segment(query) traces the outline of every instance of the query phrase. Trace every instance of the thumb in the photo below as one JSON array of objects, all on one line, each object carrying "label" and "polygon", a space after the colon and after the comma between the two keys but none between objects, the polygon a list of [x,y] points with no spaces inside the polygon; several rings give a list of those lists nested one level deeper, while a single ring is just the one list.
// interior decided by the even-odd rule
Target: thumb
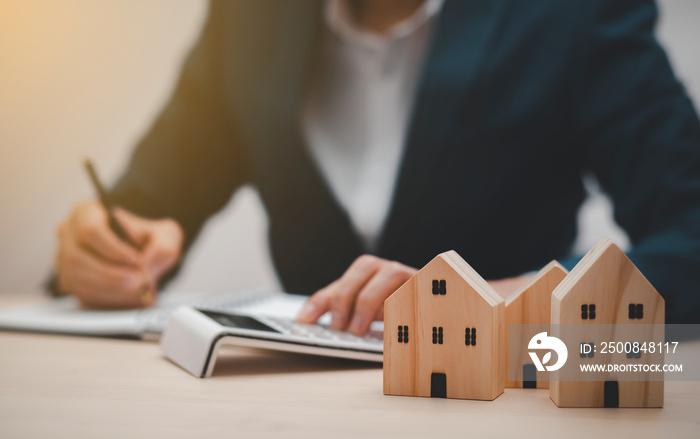
[{"label": "thumb", "polygon": [[167,225],[161,224],[161,227],[154,232],[144,248],[142,250],[143,259],[145,268],[153,278],[158,279],[174,265],[179,260],[181,249],[181,241],[180,236],[174,229],[171,234],[167,229]]},{"label": "thumb", "polygon": [[144,268],[153,279],[159,279],[162,274],[172,265],[174,259],[171,253],[158,246],[149,243],[145,249],[144,247],[143,258],[145,267]]},{"label": "thumb", "polygon": [[151,239],[151,225],[149,220],[138,216],[124,209],[116,207],[112,210],[115,216],[131,239],[141,248],[145,247]]}]

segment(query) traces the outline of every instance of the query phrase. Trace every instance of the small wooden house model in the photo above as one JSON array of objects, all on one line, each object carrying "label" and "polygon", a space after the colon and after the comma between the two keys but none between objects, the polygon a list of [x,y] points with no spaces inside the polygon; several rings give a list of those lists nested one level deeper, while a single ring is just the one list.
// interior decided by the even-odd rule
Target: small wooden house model
[{"label": "small wooden house model", "polygon": [[[602,355],[612,355],[604,360],[619,364],[625,361],[625,353],[601,354],[601,341],[616,341],[616,332],[635,328],[629,325],[656,325],[654,330],[663,331],[665,307],[663,298],[622,251],[610,240],[603,238],[584,257],[554,291],[552,296],[551,321],[554,335],[554,327],[574,324],[584,329],[591,325],[589,330],[579,332],[581,339],[574,341],[598,347],[587,355],[569,351],[569,361],[580,360],[582,364],[587,361],[600,361]],[[557,379],[559,371],[550,374],[550,397],[558,407],[663,407],[664,381],[627,381],[619,379],[620,375],[612,372],[605,376],[605,381],[577,381],[561,380]],[[639,352],[635,358],[646,364],[663,363],[663,355]],[[601,337],[601,331],[614,331]],[[627,359],[631,358],[627,352]]]},{"label": "small wooden house model", "polygon": [[384,303],[384,393],[390,395],[423,396],[486,400],[493,400],[503,392],[505,379],[504,358],[505,302],[455,251],[448,251],[437,256],[397,290]]},{"label": "small wooden house model", "polygon": [[[512,328],[519,330],[511,332],[507,326],[511,325],[550,325],[552,293],[566,276],[568,271],[556,261],[552,261],[539,271],[529,283],[522,288],[516,291],[506,299],[506,341],[505,346],[506,388],[549,388],[548,371],[538,372],[527,352],[528,343],[533,336],[542,329],[538,330],[533,326],[533,331],[527,332],[528,327]],[[509,381],[509,363],[511,368],[516,367],[523,380]],[[509,351],[522,353],[518,358],[508,358]],[[519,345],[518,349],[511,348]],[[518,336],[518,340],[511,339]],[[549,330],[548,326],[545,330]]]}]

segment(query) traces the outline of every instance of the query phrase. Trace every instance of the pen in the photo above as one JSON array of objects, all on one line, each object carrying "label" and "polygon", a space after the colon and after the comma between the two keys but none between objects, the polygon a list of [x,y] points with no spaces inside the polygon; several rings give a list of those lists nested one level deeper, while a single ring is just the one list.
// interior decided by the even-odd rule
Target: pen
[{"label": "pen", "polygon": [[[85,159],[84,165],[89,175],[91,181],[99,197],[101,203],[107,214],[109,227],[120,239],[136,249],[140,250],[140,246],[132,239],[114,215],[112,205],[108,194],[105,190],[98,177],[95,169],[90,159]],[[150,284],[144,283],[140,291],[140,300],[145,305],[150,305],[153,300],[152,296],[149,294],[150,290]]]},{"label": "pen", "polygon": [[108,195],[100,181],[93,165],[90,159],[85,159],[84,164],[93,185],[98,194],[100,201],[107,213],[109,226],[121,240],[127,243],[136,249],[140,249],[140,246],[135,243],[115,217],[113,213],[112,205]]}]

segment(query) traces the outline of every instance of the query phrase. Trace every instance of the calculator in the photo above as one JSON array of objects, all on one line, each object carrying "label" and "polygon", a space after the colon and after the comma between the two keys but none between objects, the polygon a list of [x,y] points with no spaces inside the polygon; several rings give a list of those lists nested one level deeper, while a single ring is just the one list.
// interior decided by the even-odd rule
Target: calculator
[{"label": "calculator", "polygon": [[334,330],[325,325],[315,324],[301,324],[290,318],[243,314],[183,306],[173,312],[162,335],[160,343],[161,349],[165,356],[194,376],[202,378],[210,377],[221,345],[229,345],[352,359],[374,362],[383,362],[383,334],[379,331],[371,331],[362,337],[345,332]]}]

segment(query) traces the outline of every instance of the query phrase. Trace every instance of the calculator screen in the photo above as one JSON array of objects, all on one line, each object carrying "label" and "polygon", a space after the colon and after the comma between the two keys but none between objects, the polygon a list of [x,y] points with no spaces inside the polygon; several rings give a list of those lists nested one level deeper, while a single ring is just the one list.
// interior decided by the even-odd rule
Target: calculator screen
[{"label": "calculator screen", "polygon": [[203,314],[220,324],[224,326],[229,327],[279,333],[280,332],[254,318],[247,316],[225,313],[203,310],[198,310]]}]

